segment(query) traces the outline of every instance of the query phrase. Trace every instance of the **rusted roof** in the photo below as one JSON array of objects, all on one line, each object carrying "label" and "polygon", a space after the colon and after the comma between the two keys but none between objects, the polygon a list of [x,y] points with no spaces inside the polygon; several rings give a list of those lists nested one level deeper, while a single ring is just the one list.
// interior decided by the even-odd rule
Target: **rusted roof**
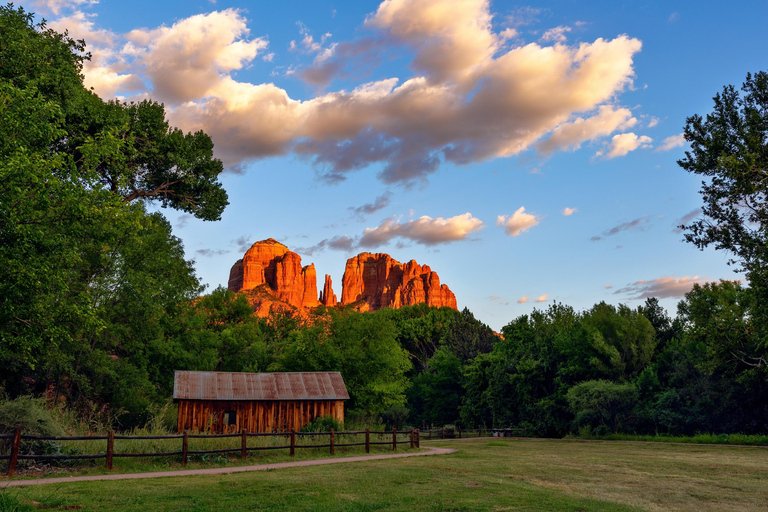
[{"label": "rusted roof", "polygon": [[216,400],[327,400],[350,399],[343,380],[339,372],[258,373],[218,372],[175,371],[173,399]]}]

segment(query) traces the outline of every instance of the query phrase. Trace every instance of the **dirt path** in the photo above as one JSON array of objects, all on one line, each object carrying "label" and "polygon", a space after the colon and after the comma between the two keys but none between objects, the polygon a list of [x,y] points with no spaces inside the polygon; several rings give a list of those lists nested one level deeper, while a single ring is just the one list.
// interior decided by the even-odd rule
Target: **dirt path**
[{"label": "dirt path", "polygon": [[373,455],[328,459],[322,459],[246,466],[203,469],[170,471],[143,473],[113,474],[101,475],[61,477],[40,479],[0,481],[0,488],[73,482],[103,480],[141,479],[148,478],[227,474],[231,473],[277,469],[296,467],[379,460],[420,456],[437,455],[454,453],[458,450],[434,447],[424,447],[429,451],[412,453]]}]

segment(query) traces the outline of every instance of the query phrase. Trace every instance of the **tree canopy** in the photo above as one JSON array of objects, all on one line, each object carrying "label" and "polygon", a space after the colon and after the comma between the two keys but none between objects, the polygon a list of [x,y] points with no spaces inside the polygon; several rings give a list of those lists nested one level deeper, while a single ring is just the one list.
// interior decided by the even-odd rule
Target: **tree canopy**
[{"label": "tree canopy", "polygon": [[687,119],[684,135],[692,147],[678,163],[685,170],[705,177],[701,189],[704,217],[682,227],[686,230],[685,239],[700,248],[710,246],[729,251],[734,257],[733,261],[749,274],[765,274],[768,263],[768,73],[762,71],[753,75],[748,73],[740,92],[732,85],[725,86],[714,98],[714,109],[704,117],[695,114]]}]

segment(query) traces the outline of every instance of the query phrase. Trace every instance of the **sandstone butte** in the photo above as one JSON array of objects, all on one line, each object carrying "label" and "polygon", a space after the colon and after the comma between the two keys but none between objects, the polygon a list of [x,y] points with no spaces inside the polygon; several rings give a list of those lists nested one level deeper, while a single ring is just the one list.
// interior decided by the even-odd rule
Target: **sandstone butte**
[{"label": "sandstone butte", "polygon": [[255,315],[266,316],[272,311],[287,310],[306,315],[307,310],[321,304],[327,307],[350,305],[360,311],[373,311],[386,307],[396,308],[423,303],[438,307],[446,306],[457,310],[456,298],[446,285],[441,285],[438,275],[426,265],[419,265],[414,259],[404,265],[387,254],[362,253],[348,260],[342,280],[342,299],[339,304],[333,291],[331,277],[326,274],[323,289],[318,300],[315,264],[302,267],[300,256],[272,238],[253,244],[243,257],[234,264],[230,271],[228,287],[231,291],[245,293],[254,308]]}]

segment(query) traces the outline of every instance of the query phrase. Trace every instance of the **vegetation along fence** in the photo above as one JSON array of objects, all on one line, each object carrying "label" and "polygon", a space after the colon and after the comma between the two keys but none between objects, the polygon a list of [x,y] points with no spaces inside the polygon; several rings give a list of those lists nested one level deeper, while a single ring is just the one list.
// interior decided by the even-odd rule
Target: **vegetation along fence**
[{"label": "vegetation along fence", "polygon": [[520,436],[524,434],[526,430],[519,428],[490,428],[468,429],[462,429],[458,427],[446,426],[447,427],[423,429],[419,431],[419,436],[423,435],[425,440],[457,438],[484,437],[488,436],[499,437],[510,437],[514,435]]},{"label": "vegetation along fence", "polygon": [[[373,431],[369,429],[358,431],[302,432],[250,433],[243,429],[241,433],[227,434],[191,434],[187,431],[177,435],[115,435],[114,431],[109,431],[107,436],[75,436],[69,437],[53,436],[23,435],[21,429],[16,429],[14,434],[0,435],[0,441],[10,440],[10,454],[0,455],[0,460],[9,460],[7,473],[9,477],[14,475],[19,460],[41,460],[48,461],[98,459],[104,458],[107,470],[113,469],[113,459],[117,457],[157,457],[180,456],[182,464],[186,464],[190,455],[217,454],[239,452],[241,459],[247,459],[248,452],[264,450],[289,450],[290,456],[295,456],[295,449],[320,448],[328,448],[331,455],[335,455],[335,449],[339,447],[365,446],[365,451],[369,454],[371,446],[382,445],[391,446],[393,451],[397,451],[398,444],[418,448],[420,444],[420,432],[416,429],[399,433],[395,428],[391,431]],[[52,442],[65,441],[106,441],[106,451],[92,454],[58,454],[52,455],[19,453],[23,441],[48,441]],[[181,440],[181,451],[156,451],[148,453],[115,452],[115,440],[177,440]],[[240,447],[202,450],[189,450],[189,439],[240,438]],[[282,438],[286,444],[253,446],[248,444],[250,438]],[[297,443],[297,438],[314,442],[327,436],[328,443],[312,444]],[[359,439],[364,435],[364,440]]]}]

